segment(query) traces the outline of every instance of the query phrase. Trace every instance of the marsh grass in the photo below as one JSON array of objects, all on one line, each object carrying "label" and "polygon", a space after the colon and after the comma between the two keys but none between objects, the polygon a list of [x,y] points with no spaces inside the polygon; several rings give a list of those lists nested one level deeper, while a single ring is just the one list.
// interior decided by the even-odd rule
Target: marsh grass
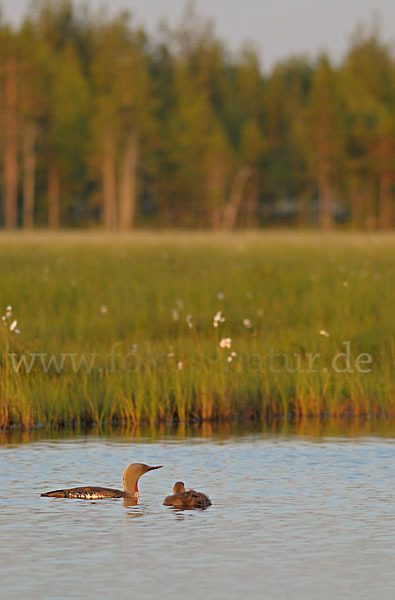
[{"label": "marsh grass", "polygon": [[[193,234],[137,234],[114,237],[96,234],[65,234],[3,235],[0,240],[1,308],[11,304],[21,332],[18,336],[3,326],[0,334],[1,350],[0,427],[21,426],[117,422],[129,427],[139,423],[227,420],[235,419],[268,420],[279,417],[331,416],[386,417],[395,415],[394,378],[394,291],[395,237],[388,235],[334,234],[325,236],[279,232],[225,235]],[[76,361],[95,355],[93,367],[75,369],[68,358],[58,374],[53,366],[46,372],[38,358],[29,374],[22,366],[16,373],[8,354],[30,358],[33,352],[50,355],[73,354]],[[349,342],[352,372],[337,372],[332,367],[333,356],[345,350],[344,342]],[[362,353],[371,355],[370,372],[358,372],[354,360]],[[213,316],[221,309],[226,321],[213,328]],[[309,369],[309,354],[321,353],[313,369]],[[220,348],[219,340],[230,337],[232,349]],[[345,369],[345,357],[338,359],[338,366]],[[270,359],[271,354],[287,355],[287,365],[283,356]],[[250,319],[252,327],[245,327],[243,319]],[[192,316],[193,328],[188,325],[187,314]],[[229,363],[230,351],[237,352]],[[330,337],[317,333],[325,329]]]}]

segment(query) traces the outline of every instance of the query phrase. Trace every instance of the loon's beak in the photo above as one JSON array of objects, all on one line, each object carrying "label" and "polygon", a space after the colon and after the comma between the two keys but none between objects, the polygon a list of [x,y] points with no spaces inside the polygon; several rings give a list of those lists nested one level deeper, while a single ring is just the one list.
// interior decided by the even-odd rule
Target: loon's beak
[{"label": "loon's beak", "polygon": [[156,466],[148,467],[147,471],[148,469],[148,471],[158,469],[163,467],[163,465],[159,465],[161,466]]}]

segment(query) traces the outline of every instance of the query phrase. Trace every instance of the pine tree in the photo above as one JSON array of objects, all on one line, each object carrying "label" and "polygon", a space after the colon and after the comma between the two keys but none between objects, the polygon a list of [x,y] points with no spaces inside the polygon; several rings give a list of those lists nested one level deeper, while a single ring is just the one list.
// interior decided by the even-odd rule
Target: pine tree
[{"label": "pine tree", "polygon": [[8,28],[7,28],[1,32],[1,38],[0,42],[2,58],[1,62],[2,72],[1,71],[3,105],[2,109],[3,151],[4,211],[5,228],[11,229],[17,227],[18,215],[18,185],[19,181],[18,162],[18,109],[19,57],[17,39]]},{"label": "pine tree", "polygon": [[327,57],[322,55],[316,66],[312,81],[312,86],[308,117],[308,135],[310,143],[309,152],[310,161],[317,186],[319,199],[319,224],[322,229],[326,230],[331,228],[333,223],[333,206],[338,193],[337,184],[337,178],[343,150],[343,112],[337,88],[337,82],[335,73]]}]

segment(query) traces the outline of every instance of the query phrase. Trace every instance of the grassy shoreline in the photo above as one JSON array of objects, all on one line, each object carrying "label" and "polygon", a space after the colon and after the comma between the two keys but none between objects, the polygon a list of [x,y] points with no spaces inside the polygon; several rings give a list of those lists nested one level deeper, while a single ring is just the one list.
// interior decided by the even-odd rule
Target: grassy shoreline
[{"label": "grassy shoreline", "polygon": [[[389,234],[269,232],[224,234],[143,232],[113,236],[102,233],[68,232],[0,235],[1,311],[11,304],[13,311],[0,335],[1,351],[0,428],[63,425],[119,423],[129,427],[138,423],[250,420],[267,421],[278,418],[331,417],[391,418],[395,416],[394,363],[395,359],[393,302],[395,287],[395,235]],[[19,335],[9,329],[12,320],[18,320]],[[212,325],[219,310],[225,321]],[[231,338],[230,347],[220,347],[220,340]],[[371,362],[356,361],[362,355],[371,357]]]}]

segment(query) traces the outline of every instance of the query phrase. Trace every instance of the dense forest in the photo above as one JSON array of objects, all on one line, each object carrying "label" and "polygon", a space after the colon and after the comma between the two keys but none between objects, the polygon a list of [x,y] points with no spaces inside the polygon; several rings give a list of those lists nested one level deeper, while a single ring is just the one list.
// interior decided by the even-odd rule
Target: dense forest
[{"label": "dense forest", "polygon": [[255,49],[246,46],[237,56],[230,54],[211,26],[198,17],[190,7],[177,29],[163,25],[155,40],[135,25],[127,13],[111,18],[74,7],[70,0],[40,2],[17,29],[0,20],[0,222],[5,228],[60,227],[97,227],[126,230],[136,227],[175,227],[223,230],[287,222],[293,225],[316,224],[326,230],[338,222],[347,227],[388,229],[394,226],[393,200],[395,165],[395,58],[391,48],[382,42],[377,31],[358,28],[341,63],[334,65],[325,54],[312,59],[293,56],[263,73]]}]

